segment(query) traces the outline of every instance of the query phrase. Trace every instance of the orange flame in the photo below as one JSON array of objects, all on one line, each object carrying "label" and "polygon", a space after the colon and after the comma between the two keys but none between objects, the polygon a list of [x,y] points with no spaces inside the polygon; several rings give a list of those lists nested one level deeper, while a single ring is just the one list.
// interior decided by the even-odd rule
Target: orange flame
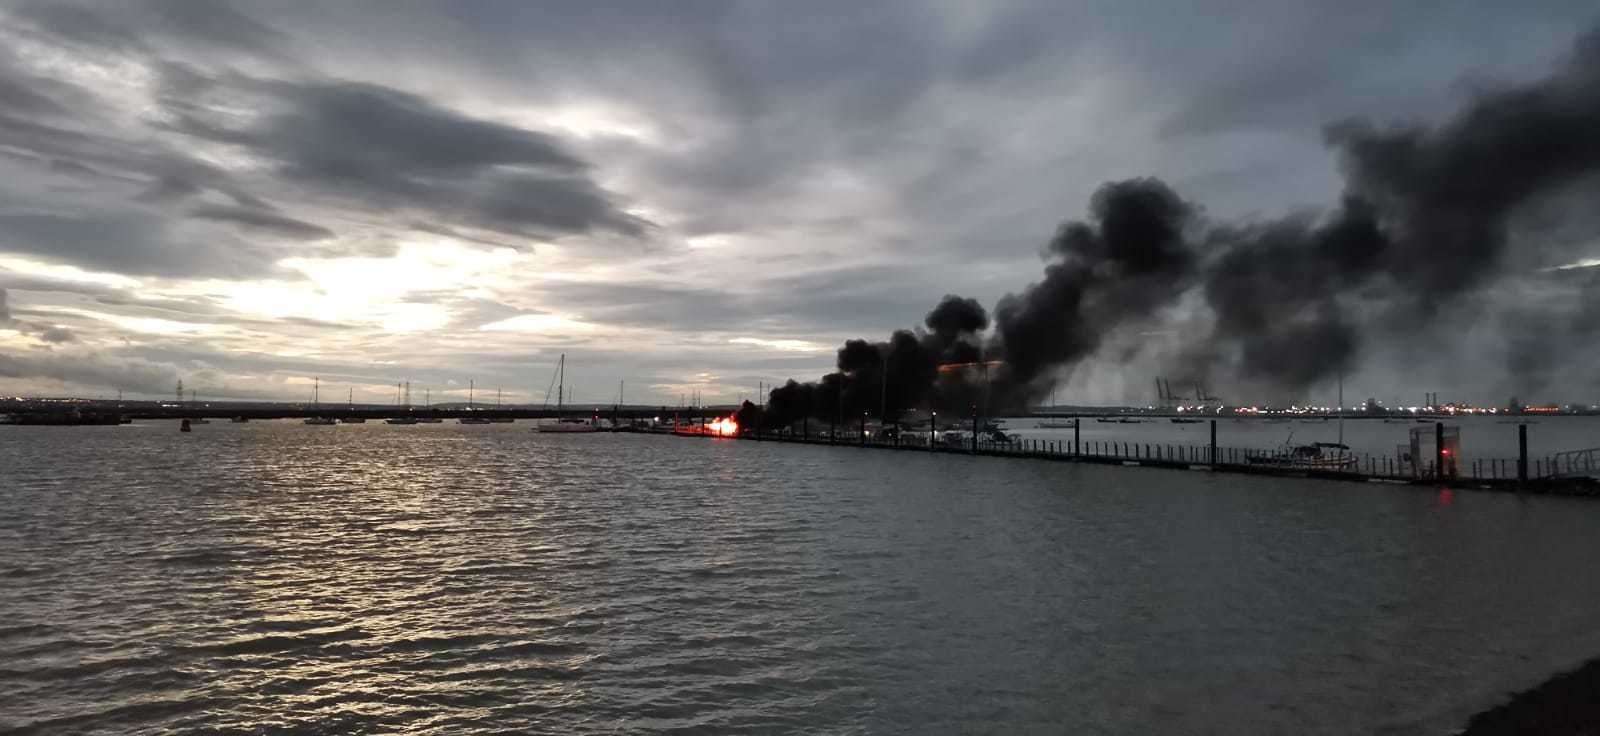
[{"label": "orange flame", "polygon": [[737,436],[739,428],[737,422],[731,417],[725,417],[714,420],[707,425],[707,432],[718,436],[727,437]]},{"label": "orange flame", "polygon": [[936,369],[940,372],[947,372],[977,367],[989,368],[1003,366],[1005,361],[995,360],[989,361],[968,362],[960,363],[947,363],[938,365]]}]

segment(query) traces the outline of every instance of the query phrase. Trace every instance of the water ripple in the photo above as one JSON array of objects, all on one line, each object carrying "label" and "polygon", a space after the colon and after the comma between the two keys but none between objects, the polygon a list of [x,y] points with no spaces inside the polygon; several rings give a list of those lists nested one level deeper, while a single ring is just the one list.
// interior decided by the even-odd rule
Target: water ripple
[{"label": "water ripple", "polygon": [[519,426],[355,426],[323,431],[272,422],[206,426],[187,436],[163,427],[0,429],[0,468],[29,468],[0,479],[0,615],[0,730],[21,733],[615,733],[1262,732],[1445,732],[1481,707],[1599,648],[1600,584],[1581,563],[1600,554],[1600,505],[1462,494],[1446,508],[1428,493],[1001,460],[631,436],[548,437]]}]

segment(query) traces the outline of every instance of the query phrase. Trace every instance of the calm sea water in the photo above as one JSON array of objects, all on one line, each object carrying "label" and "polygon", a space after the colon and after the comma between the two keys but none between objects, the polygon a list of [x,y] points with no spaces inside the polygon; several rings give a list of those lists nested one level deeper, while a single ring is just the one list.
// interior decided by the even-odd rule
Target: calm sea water
[{"label": "calm sea water", "polygon": [[170,422],[111,428],[0,428],[0,729],[26,733],[308,732],[509,733],[1446,733],[1504,696],[1600,652],[1600,577],[1591,573],[1600,549],[1600,502],[988,458],[649,436],[546,436],[520,425],[307,427],[296,423],[212,424],[181,435]]}]

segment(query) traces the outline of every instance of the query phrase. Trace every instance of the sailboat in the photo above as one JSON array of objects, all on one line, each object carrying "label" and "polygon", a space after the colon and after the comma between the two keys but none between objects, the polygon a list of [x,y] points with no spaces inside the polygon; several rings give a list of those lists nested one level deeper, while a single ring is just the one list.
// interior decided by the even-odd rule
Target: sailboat
[{"label": "sailboat", "polygon": [[[304,420],[304,424],[318,426],[329,426],[337,423],[335,418],[328,416],[313,416]],[[313,403],[315,412],[320,408],[320,378],[314,378],[314,398]]]},{"label": "sailboat", "polygon": [[553,419],[545,419],[538,422],[534,431],[545,433],[588,433],[597,432],[599,428],[596,424],[587,418],[562,416],[564,407],[564,363],[565,355],[561,354],[558,364],[557,378],[558,386],[558,394],[557,417]]},{"label": "sailboat", "polygon": [[[1036,428],[1060,429],[1073,428],[1078,427],[1078,420],[1053,417],[1036,422]],[[1052,386],[1050,410],[1054,411],[1056,407],[1055,391]]]},{"label": "sailboat", "polygon": [[404,410],[404,414],[386,419],[385,423],[391,425],[416,425],[420,421],[411,413],[409,381],[404,383],[404,399],[402,403],[402,384],[396,383],[396,399],[395,404],[398,410]]},{"label": "sailboat", "polygon": [[[363,417],[348,416],[341,420],[343,424],[364,424],[367,420]],[[347,402],[348,409],[353,411],[353,386],[349,391]]]},{"label": "sailboat", "polygon": [[[492,423],[514,423],[514,417],[497,415],[488,419]],[[501,406],[501,389],[497,389],[496,408],[497,412]]]},{"label": "sailboat", "polygon": [[[477,416],[469,416],[458,419],[459,424],[470,424],[474,425],[487,424],[491,423],[488,418]],[[469,400],[467,410],[471,412],[475,411],[474,405],[475,381],[469,380]]]}]

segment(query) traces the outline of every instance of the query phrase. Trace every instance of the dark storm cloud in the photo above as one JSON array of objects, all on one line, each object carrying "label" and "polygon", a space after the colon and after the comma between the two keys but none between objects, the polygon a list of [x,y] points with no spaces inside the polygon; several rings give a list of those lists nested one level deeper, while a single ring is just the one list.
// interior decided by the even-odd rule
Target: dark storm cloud
[{"label": "dark storm cloud", "polygon": [[44,342],[52,344],[62,344],[76,341],[77,337],[70,329],[56,325],[43,325],[27,322],[13,318],[8,302],[8,292],[6,288],[0,288],[0,327],[8,327],[33,336]]},{"label": "dark storm cloud", "polygon": [[0,378],[31,379],[49,379],[90,386],[98,386],[149,394],[168,394],[179,375],[172,365],[138,358],[132,358],[97,352],[89,353],[42,351],[33,353],[13,354],[0,353]]},{"label": "dark storm cloud", "polygon": [[864,267],[786,275],[742,283],[730,283],[710,273],[701,278],[689,276],[677,281],[624,281],[600,283],[555,283],[542,285],[536,290],[543,302],[581,316],[584,320],[618,326],[728,332],[751,336],[773,334],[800,339],[810,335],[869,329],[881,323],[882,315],[917,309],[925,304],[926,292],[917,285],[903,285],[889,281],[902,270],[889,267]]},{"label": "dark storm cloud", "polygon": [[222,0],[191,2],[183,0],[137,0],[95,5],[50,0],[24,3],[13,12],[13,20],[27,25],[34,33],[47,34],[67,43],[117,52],[149,52],[153,42],[177,43],[214,51],[256,53],[275,57],[287,39],[283,33],[246,15]]},{"label": "dark storm cloud", "polygon": [[354,205],[431,212],[451,223],[521,235],[565,234],[607,231],[633,237],[643,237],[651,224],[622,211],[614,196],[592,183],[588,165],[553,136],[475,118],[441,107],[424,98],[382,86],[352,82],[263,80],[232,76],[209,81],[213,94],[243,92],[255,96],[266,109],[253,122],[238,126],[196,109],[188,99],[176,108],[172,129],[187,135],[237,146],[274,164],[277,176],[291,184],[339,197]]},{"label": "dark storm cloud", "polygon": [[320,240],[334,237],[334,232],[323,227],[272,212],[253,208],[221,205],[203,205],[189,209],[187,213],[190,217],[236,224],[259,229],[290,238],[305,240]]},{"label": "dark storm cloud", "polygon": [[[1390,128],[1345,129],[1335,149],[1352,176],[1345,206],[1317,134],[1321,123],[1354,114],[1382,121],[1435,120],[1463,97],[1462,76],[1480,72],[1523,84],[1593,5],[1562,0],[1531,6],[1472,0],[1449,6],[1310,0],[1244,0],[1219,10],[1124,2],[616,3],[73,3],[20,2],[1,12],[0,31],[31,63],[0,57],[0,249],[38,259],[142,275],[262,277],[282,257],[349,253],[349,242],[405,241],[416,229],[496,247],[547,237],[577,244],[739,232],[737,251],[671,252],[670,266],[606,263],[617,282],[532,284],[533,306],[622,327],[807,339],[842,333],[882,335],[885,324],[923,325],[854,347],[846,362],[868,379],[873,351],[918,365],[962,351],[1009,351],[1037,386],[1087,360],[1115,363],[1132,354],[1118,334],[1164,329],[1206,349],[1185,366],[1300,386],[1320,380],[1392,336],[1368,329],[1382,312],[1437,316],[1495,279],[1457,265],[1432,275],[1407,265],[1409,242],[1486,230],[1464,215],[1423,237],[1405,235],[1442,196],[1413,187],[1405,167],[1436,168],[1435,149],[1398,156],[1350,153],[1389,146]],[[1115,238],[1103,217],[1090,213],[1078,246],[1050,251],[1041,276],[1030,253],[1101,182],[1150,175],[1171,182],[1184,205],[1179,263],[1141,270],[1101,247]],[[452,328],[529,312],[519,294],[467,305],[438,294],[412,294],[452,312]],[[1175,305],[1192,312],[1193,334],[1160,324]],[[1402,286],[1438,298],[1413,302],[1383,295]],[[1259,215],[1309,205],[1328,210],[1292,218]],[[959,301],[927,311],[946,292],[983,297]],[[1467,183],[1482,177],[1447,166],[1439,169]],[[156,309],[126,298],[114,311]],[[985,317],[1002,340],[979,337]],[[1411,160],[1395,172],[1376,161]]]},{"label": "dark storm cloud", "polygon": [[172,230],[167,220],[154,214],[133,210],[117,210],[76,215],[49,212],[0,215],[0,250],[31,255],[47,261],[64,261],[99,271],[138,275],[173,276],[205,275],[228,276],[254,275],[270,271],[273,258],[270,251],[251,243],[209,235],[204,239]]}]

